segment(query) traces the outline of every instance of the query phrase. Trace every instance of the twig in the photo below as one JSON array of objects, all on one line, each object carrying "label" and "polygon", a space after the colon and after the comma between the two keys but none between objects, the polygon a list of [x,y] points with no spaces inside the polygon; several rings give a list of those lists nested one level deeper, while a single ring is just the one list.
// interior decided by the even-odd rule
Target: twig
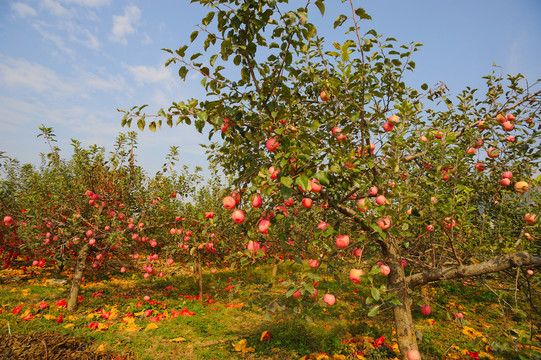
[{"label": "twig", "polygon": [[47,360],[48,358],[48,350],[46,344],[44,340],[41,340],[41,341],[43,344],[45,348],[45,359]]},{"label": "twig", "polygon": [[10,327],[10,325],[9,321],[7,322],[8,332],[11,338],[12,335]]}]

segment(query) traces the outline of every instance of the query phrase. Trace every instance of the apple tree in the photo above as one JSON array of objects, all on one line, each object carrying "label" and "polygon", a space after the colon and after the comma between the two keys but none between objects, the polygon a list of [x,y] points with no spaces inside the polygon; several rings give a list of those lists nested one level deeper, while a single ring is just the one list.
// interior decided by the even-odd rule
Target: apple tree
[{"label": "apple tree", "polygon": [[[403,356],[417,357],[418,347],[411,312],[411,292],[428,283],[486,274],[516,267],[541,266],[539,239],[541,233],[536,215],[541,211],[538,170],[541,151],[539,144],[541,131],[539,81],[530,83],[520,74],[505,77],[494,72],[485,77],[486,87],[483,91],[467,88],[452,98],[443,84],[430,89],[425,83],[418,90],[405,84],[404,77],[416,67],[412,57],[422,46],[418,43],[400,45],[373,30],[361,30],[371,18],[362,8],[355,9],[352,0],[343,1],[346,11],[334,21],[334,29],[344,29],[345,41],[326,41],[309,20],[316,16],[325,16],[325,0],[305,1],[302,7],[295,8],[285,0],[192,0],[210,10],[189,38],[192,45],[183,45],[175,50],[163,49],[171,55],[165,66],[176,66],[183,81],[189,72],[200,73],[206,97],[175,102],[167,109],[160,109],[148,126],[152,130],[161,125],[193,124],[200,132],[207,131],[213,142],[205,146],[212,157],[234,181],[234,186],[250,196],[259,194],[267,209],[274,209],[290,198],[299,203],[309,197],[312,207],[302,209],[311,213],[314,230],[319,222],[330,224],[312,242],[329,263],[340,261],[340,256],[358,247],[382,260],[381,272],[388,276],[386,285],[376,289],[388,295],[373,298],[371,313],[375,315],[383,300],[393,308],[399,346]],[[140,128],[146,127],[149,117],[137,110],[124,111],[123,126],[136,121]],[[403,271],[404,259],[414,268],[409,276]],[[251,230],[254,235],[262,230],[255,226]]]}]

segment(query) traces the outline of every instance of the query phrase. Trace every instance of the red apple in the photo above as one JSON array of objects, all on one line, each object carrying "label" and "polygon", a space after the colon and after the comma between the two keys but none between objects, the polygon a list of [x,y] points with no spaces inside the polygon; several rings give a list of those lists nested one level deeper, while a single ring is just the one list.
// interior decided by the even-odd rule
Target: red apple
[{"label": "red apple", "polygon": [[377,195],[375,202],[379,205],[385,204],[386,200],[385,196],[383,195],[379,195],[378,197]]},{"label": "red apple", "polygon": [[485,170],[485,164],[483,163],[477,163],[475,166],[475,167],[478,172],[481,172]]},{"label": "red apple", "polygon": [[297,299],[301,297],[301,295],[302,295],[300,290],[298,290],[294,292],[292,296],[295,298],[297,298]]},{"label": "red apple", "polygon": [[319,265],[319,261],[316,259],[310,259],[309,258],[308,263],[311,268],[317,268]]},{"label": "red apple", "polygon": [[382,219],[378,221],[378,225],[382,230],[386,230],[387,229],[391,226],[391,222],[389,218],[382,218]]},{"label": "red apple", "polygon": [[252,205],[255,208],[259,208],[262,204],[262,197],[260,195],[256,194],[253,198]]},{"label": "red apple", "polygon": [[234,208],[236,204],[236,203],[235,199],[231,196],[228,196],[223,199],[223,205],[225,208],[230,210]]},{"label": "red apple", "polygon": [[317,229],[321,229],[322,231],[326,230],[324,229],[330,225],[324,222],[320,222],[317,227]]},{"label": "red apple", "polygon": [[342,131],[340,127],[339,127],[336,126],[331,129],[333,136],[338,136],[341,132]]},{"label": "red apple", "polygon": [[269,152],[274,152],[278,148],[280,144],[277,139],[273,138],[269,138],[266,143],[266,146]]},{"label": "red apple", "polygon": [[371,188],[370,186],[369,193],[371,196],[375,196],[378,192],[378,188],[374,186],[372,186]]},{"label": "red apple", "polygon": [[508,121],[507,121],[502,124],[502,126],[504,131],[509,131],[513,130],[515,125]]},{"label": "red apple", "polygon": [[205,218],[208,219],[213,218],[215,216],[214,212],[205,212]]},{"label": "red apple", "polygon": [[167,264],[170,265],[171,265],[175,262],[174,261],[172,258],[168,258],[167,260]]},{"label": "red apple", "polygon": [[527,213],[526,215],[525,213],[525,221],[526,223],[531,225],[535,224],[536,220],[536,214],[531,214]]},{"label": "red apple", "polygon": [[381,274],[385,276],[388,276],[390,273],[390,267],[384,264],[383,263],[380,267]]},{"label": "red apple", "polygon": [[338,248],[344,248],[348,246],[350,240],[348,235],[338,235],[336,239],[336,244]]},{"label": "red apple", "polygon": [[365,203],[366,199],[365,198],[361,198],[357,203],[357,205],[358,209],[362,212],[366,212],[368,208],[367,204]]},{"label": "red apple", "polygon": [[383,127],[384,131],[389,132],[393,130],[394,125],[392,123],[388,122],[387,122],[385,123],[384,123]]},{"label": "red apple", "polygon": [[329,306],[331,306],[335,304],[336,300],[334,295],[328,293],[324,295],[323,299],[325,303]]},{"label": "red apple", "polygon": [[487,152],[488,157],[493,158],[495,158],[499,156],[500,150],[496,148],[492,147],[488,149]]},{"label": "red apple", "polygon": [[313,203],[312,199],[310,198],[303,198],[302,202],[302,206],[305,208],[311,208]]},{"label": "red apple", "polygon": [[247,245],[247,250],[255,253],[259,251],[260,247],[260,246],[259,242],[255,241],[249,241]]},{"label": "red apple", "polygon": [[326,102],[330,100],[330,97],[325,93],[327,92],[323,91],[320,94],[320,99],[324,102]]},{"label": "red apple", "polygon": [[125,273],[126,269],[125,267],[121,267],[120,271],[121,273]]},{"label": "red apple", "polygon": [[523,181],[519,181],[514,185],[515,190],[519,193],[524,193],[528,191],[529,189],[529,185],[527,182]]},{"label": "red apple", "polygon": [[311,191],[315,193],[319,193],[322,189],[322,186],[317,179],[312,179],[310,183],[311,187]]},{"label": "red apple", "polygon": [[245,215],[243,211],[238,209],[236,210],[234,210],[232,214],[232,219],[233,219],[235,223],[243,223],[245,219]]},{"label": "red apple", "polygon": [[511,171],[507,171],[503,173],[503,178],[511,179],[513,175]]},{"label": "red apple", "polygon": [[506,117],[504,115],[500,114],[499,114],[496,116],[496,120],[501,124],[502,124],[507,121]]},{"label": "red apple", "polygon": [[477,149],[475,147],[472,147],[468,148],[468,149],[466,154],[469,155],[475,155],[477,153]]},{"label": "red apple", "polygon": [[394,115],[393,115],[389,117],[388,122],[395,124],[398,124],[399,123],[399,119],[398,116]]},{"label": "red apple", "polygon": [[500,185],[503,186],[509,186],[511,182],[511,180],[507,178],[504,178],[500,180]]},{"label": "red apple", "polygon": [[362,256],[363,250],[360,248],[355,248],[353,251],[353,255],[360,258]]},{"label": "red apple", "polygon": [[356,284],[360,283],[361,282],[361,278],[360,277],[365,274],[364,273],[361,269],[351,269],[349,275],[350,281]]},{"label": "red apple", "polygon": [[422,135],[423,136],[420,136],[419,140],[425,142],[429,141],[428,140],[426,136]]},{"label": "red apple", "polygon": [[515,137],[511,135],[507,136],[504,138],[509,142],[513,142],[515,141]]},{"label": "red apple", "polygon": [[421,309],[421,313],[424,315],[429,315],[431,313],[431,309],[429,305],[423,304],[425,305],[422,305]]},{"label": "red apple", "polygon": [[407,352],[407,356],[408,360],[420,360],[421,358],[420,354],[418,350],[410,350]]},{"label": "red apple", "polygon": [[259,231],[264,234],[268,234],[268,228],[269,228],[271,224],[269,220],[264,219],[260,221],[259,226]]}]

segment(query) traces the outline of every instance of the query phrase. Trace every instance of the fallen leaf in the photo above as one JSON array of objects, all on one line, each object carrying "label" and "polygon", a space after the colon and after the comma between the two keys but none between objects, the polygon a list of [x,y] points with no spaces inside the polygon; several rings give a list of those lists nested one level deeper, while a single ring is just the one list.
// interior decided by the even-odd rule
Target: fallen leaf
[{"label": "fallen leaf", "polygon": [[96,350],[97,353],[103,353],[107,351],[106,348],[107,347],[103,344],[101,344]]},{"label": "fallen leaf", "polygon": [[233,345],[234,350],[238,352],[246,353],[251,352],[255,352],[255,348],[249,347],[247,347],[247,340],[245,339],[243,339],[238,342],[238,343]]},{"label": "fallen leaf", "polygon": [[168,340],[171,342],[182,342],[186,341],[186,339],[182,337],[178,337],[178,338]]},{"label": "fallen leaf", "polygon": [[145,329],[145,331],[150,330],[156,329],[159,327],[154,323],[150,323],[150,325],[149,323]]},{"label": "fallen leaf", "polygon": [[56,320],[56,316],[48,314],[44,315],[43,314],[43,318],[45,318],[47,320]]},{"label": "fallen leaf", "polygon": [[263,331],[260,338],[260,341],[269,340],[270,336],[270,333],[267,331]]},{"label": "fallen leaf", "polygon": [[73,327],[76,326],[72,323],[64,325],[64,328],[69,329],[75,328]]}]

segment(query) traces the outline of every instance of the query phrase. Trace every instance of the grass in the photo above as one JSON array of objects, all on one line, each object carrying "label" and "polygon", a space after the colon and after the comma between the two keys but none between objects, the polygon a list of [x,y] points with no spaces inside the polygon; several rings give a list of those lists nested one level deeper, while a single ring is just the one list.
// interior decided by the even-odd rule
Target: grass
[{"label": "grass", "polygon": [[[175,276],[146,280],[137,275],[114,273],[105,274],[89,271],[81,291],[84,298],[75,313],[71,314],[54,303],[67,297],[70,283],[58,286],[47,281],[53,278],[69,279],[69,273],[54,274],[52,269],[44,269],[32,278],[14,270],[2,270],[0,278],[18,276],[19,280],[2,283],[0,294],[0,333],[22,334],[55,331],[68,336],[88,340],[97,349],[101,345],[120,354],[134,353],[136,359],[298,359],[305,356],[325,353],[338,359],[392,359],[396,355],[391,348],[395,346],[391,308],[387,308],[375,318],[368,318],[365,299],[370,293],[368,286],[351,284],[345,275],[339,279],[323,276],[318,286],[319,300],[304,296],[303,304],[293,298],[286,298],[281,279],[289,280],[303,264],[283,263],[276,278],[271,279],[271,267],[263,266],[237,271],[222,270],[215,274],[204,272],[205,291],[204,304],[196,299],[197,285],[184,268],[177,267]],[[503,319],[501,304],[512,303],[512,293],[499,297],[479,282],[445,282],[429,289],[432,311],[429,317],[420,314],[421,297],[414,295],[412,307],[420,348],[426,359],[472,359],[478,354],[480,359],[541,359],[541,338],[538,334],[529,341],[530,329],[523,316],[527,309],[515,314],[507,311]],[[321,295],[327,291],[341,294],[333,307],[322,304]],[[277,303],[276,309],[269,320],[261,310],[264,299]],[[184,308],[196,314],[190,316],[179,315]],[[455,319],[452,313],[463,312],[465,319]],[[259,340],[264,332],[270,332],[269,340]],[[381,337],[387,346],[373,346]],[[500,284],[497,279],[492,279],[489,286],[496,287]],[[13,315],[12,310],[20,305],[21,312]],[[45,301],[49,306],[42,309],[37,305]],[[102,330],[91,328],[93,323],[100,324]],[[65,318],[61,324],[56,321],[61,314]],[[147,295],[151,297],[150,302],[142,299]]]}]

